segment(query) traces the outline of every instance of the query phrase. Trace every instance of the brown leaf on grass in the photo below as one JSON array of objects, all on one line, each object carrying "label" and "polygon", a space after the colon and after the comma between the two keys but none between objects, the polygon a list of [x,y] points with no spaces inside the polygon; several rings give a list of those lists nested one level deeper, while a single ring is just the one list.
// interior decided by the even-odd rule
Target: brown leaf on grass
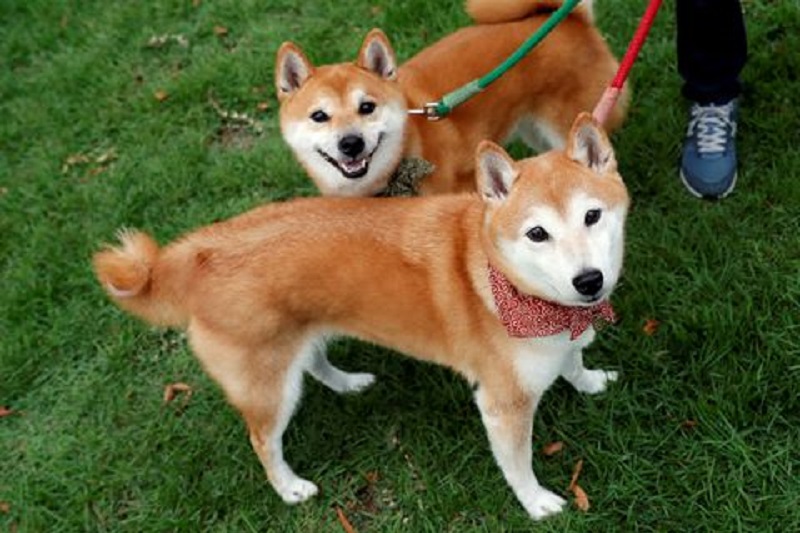
[{"label": "brown leaf on grass", "polygon": [[542,449],[542,454],[548,457],[552,456],[562,451],[564,447],[564,443],[561,441],[556,441],[546,444]]},{"label": "brown leaf on grass", "polygon": [[224,37],[228,35],[229,31],[227,27],[219,25],[215,25],[213,29],[214,34],[218,37]]},{"label": "brown leaf on grass", "polygon": [[371,485],[373,485],[379,481],[380,477],[379,472],[377,471],[369,471],[365,476],[367,482]]},{"label": "brown leaf on grass", "polygon": [[95,158],[95,163],[100,165],[104,165],[113,161],[118,158],[117,156],[115,148],[110,148]]},{"label": "brown leaf on grass", "polygon": [[381,14],[382,10],[382,6],[375,5],[370,8],[370,12],[373,16],[377,16]]},{"label": "brown leaf on grass", "polygon": [[155,99],[159,102],[163,102],[169,98],[169,94],[165,91],[163,90],[156,90],[153,95]]},{"label": "brown leaf on grass", "polygon": [[89,157],[82,153],[78,153],[69,155],[64,162],[61,169],[64,174],[70,171],[72,167],[89,163],[90,161]]},{"label": "brown leaf on grass", "polygon": [[5,407],[6,406],[0,406],[0,418],[2,418],[16,413],[13,409]]},{"label": "brown leaf on grass", "polygon": [[341,508],[337,506],[336,511],[338,519],[343,528],[346,533],[356,533],[355,529],[346,516]]},{"label": "brown leaf on grass", "polygon": [[645,323],[642,329],[645,335],[649,336],[653,336],[657,331],[660,325],[660,321],[653,319],[646,319]]},{"label": "brown leaf on grass", "polygon": [[589,511],[590,505],[589,500],[587,495],[585,491],[577,484],[575,484],[572,489],[574,495],[574,499],[573,503],[580,511],[585,512]]},{"label": "brown leaf on grass", "polygon": [[583,465],[583,461],[581,458],[575,465],[569,486],[568,486],[567,491],[573,493],[574,497],[574,504],[580,511],[587,512],[590,506],[587,494],[585,492],[578,484],[578,479],[582,471]]},{"label": "brown leaf on grass", "polygon": [[8,514],[10,511],[10,505],[9,503],[4,501],[0,501],[0,513],[4,514]]},{"label": "brown leaf on grass", "polygon": [[105,171],[108,167],[107,165],[102,165],[104,166],[93,167],[95,168],[90,169],[88,173],[90,177],[92,177],[96,176]]},{"label": "brown leaf on grass", "polygon": [[695,429],[698,425],[698,421],[692,419],[688,419],[681,422],[681,428],[682,428],[686,430],[691,430]]},{"label": "brown leaf on grass", "polygon": [[264,101],[257,103],[257,110],[260,112],[265,112],[269,110],[270,106],[269,102],[265,101]]},{"label": "brown leaf on grass", "polygon": [[577,482],[583,467],[583,461],[581,458],[575,465],[570,483],[567,490],[572,491]]},{"label": "brown leaf on grass", "polygon": [[166,404],[172,402],[179,393],[185,393],[186,397],[183,403],[187,403],[192,394],[192,388],[188,384],[180,382],[175,383],[172,383],[165,386],[163,398],[163,403]]}]

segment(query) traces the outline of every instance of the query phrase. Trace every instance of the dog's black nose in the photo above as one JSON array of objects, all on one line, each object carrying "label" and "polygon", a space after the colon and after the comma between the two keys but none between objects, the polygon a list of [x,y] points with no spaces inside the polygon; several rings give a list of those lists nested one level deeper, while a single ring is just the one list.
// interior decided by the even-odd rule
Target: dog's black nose
[{"label": "dog's black nose", "polygon": [[579,294],[586,296],[594,296],[602,289],[604,281],[602,271],[595,269],[591,269],[583,272],[577,276],[572,281],[573,285]]},{"label": "dog's black nose", "polygon": [[348,135],[339,140],[338,147],[341,152],[346,155],[353,158],[359,155],[364,150],[365,144],[363,138],[358,135]]}]

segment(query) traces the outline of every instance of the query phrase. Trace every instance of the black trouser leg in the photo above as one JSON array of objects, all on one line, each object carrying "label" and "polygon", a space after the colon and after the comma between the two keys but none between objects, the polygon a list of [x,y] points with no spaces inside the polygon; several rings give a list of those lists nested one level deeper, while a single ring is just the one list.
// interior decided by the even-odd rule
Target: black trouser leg
[{"label": "black trouser leg", "polygon": [[739,0],[677,0],[677,36],[678,70],[684,80],[683,93],[686,98],[704,104],[723,104],[738,96],[741,90],[738,76],[746,61],[747,49],[745,24]]}]

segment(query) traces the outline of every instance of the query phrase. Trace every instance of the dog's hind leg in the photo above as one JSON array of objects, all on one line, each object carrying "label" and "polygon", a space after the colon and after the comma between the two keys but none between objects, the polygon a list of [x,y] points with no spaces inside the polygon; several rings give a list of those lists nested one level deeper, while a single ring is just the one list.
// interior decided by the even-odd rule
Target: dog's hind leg
[{"label": "dog's hind leg", "polygon": [[267,345],[243,346],[241,342],[235,342],[214,330],[192,322],[188,331],[192,347],[208,373],[221,385],[228,399],[241,413],[248,427],[251,444],[266,472],[268,480],[284,501],[289,504],[299,503],[315,495],[319,491],[315,484],[296,475],[284,459],[282,437],[301,395],[303,373],[314,354],[315,344],[307,339],[297,338],[281,339]]},{"label": "dog's hind leg", "polygon": [[332,364],[328,359],[326,354],[324,345],[317,346],[310,364],[307,370],[315,379],[334,391],[340,393],[352,393],[359,392],[368,387],[375,381],[375,375],[368,373],[351,373],[343,371]]},{"label": "dog's hind leg", "polygon": [[576,390],[590,394],[596,394],[605,391],[609,383],[618,380],[618,372],[614,371],[607,371],[599,369],[591,370],[585,368],[581,349],[576,349],[568,356],[561,374]]}]

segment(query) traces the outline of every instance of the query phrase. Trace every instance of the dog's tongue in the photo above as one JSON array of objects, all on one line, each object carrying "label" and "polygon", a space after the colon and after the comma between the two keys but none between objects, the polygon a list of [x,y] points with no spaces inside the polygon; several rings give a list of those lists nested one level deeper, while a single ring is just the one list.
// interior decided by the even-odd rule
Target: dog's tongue
[{"label": "dog's tongue", "polygon": [[346,172],[350,173],[354,173],[363,170],[367,165],[367,161],[364,157],[364,159],[355,160],[351,161],[344,161],[340,163],[342,167]]}]

